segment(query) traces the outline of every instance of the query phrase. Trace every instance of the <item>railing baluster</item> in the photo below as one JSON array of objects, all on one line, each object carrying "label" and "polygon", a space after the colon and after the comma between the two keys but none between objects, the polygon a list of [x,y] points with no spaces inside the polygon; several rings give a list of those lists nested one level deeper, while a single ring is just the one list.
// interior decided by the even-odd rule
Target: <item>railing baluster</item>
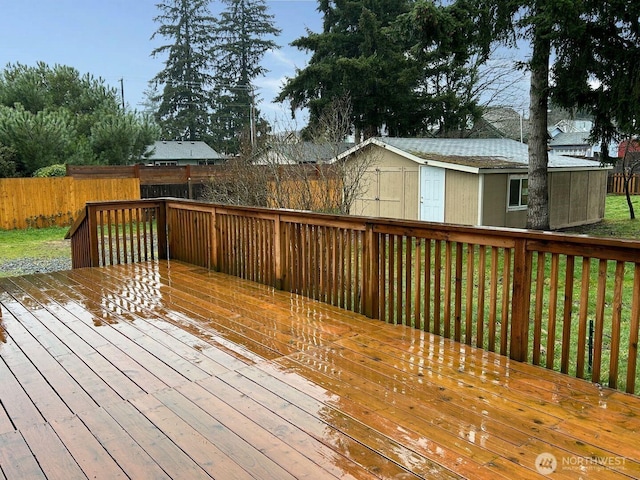
[{"label": "railing baluster", "polygon": [[559,258],[558,254],[553,254],[551,258],[550,292],[549,299],[549,311],[548,316],[549,320],[547,328],[546,361],[546,368],[553,368],[554,364],[555,342],[557,315],[558,274],[558,268]]},{"label": "railing baluster", "polygon": [[640,324],[640,296],[636,293],[640,291],[640,263],[635,263],[633,279],[633,292],[636,292],[633,296],[631,309],[630,328],[628,344],[628,353],[626,387],[626,393],[635,393],[638,349],[639,332]]},{"label": "railing baluster", "polygon": [[625,263],[619,260],[616,264],[614,287],[614,291],[611,321],[612,325],[611,330],[610,355],[609,376],[609,380],[608,384],[610,388],[617,388],[618,379],[620,339],[622,300],[622,294],[624,278]]},{"label": "railing baluster", "polygon": [[[472,345],[473,325],[473,308],[474,294],[475,252],[475,246],[470,243],[467,246],[466,282],[466,286],[465,327],[465,342],[468,346]],[[480,299],[480,293],[475,297],[476,301]]]}]

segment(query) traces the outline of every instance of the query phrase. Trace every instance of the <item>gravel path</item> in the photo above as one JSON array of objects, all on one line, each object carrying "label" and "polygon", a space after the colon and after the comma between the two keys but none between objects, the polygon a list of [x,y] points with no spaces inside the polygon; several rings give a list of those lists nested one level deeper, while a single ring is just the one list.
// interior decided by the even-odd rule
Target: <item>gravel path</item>
[{"label": "gravel path", "polygon": [[9,276],[23,275],[37,273],[44,273],[63,270],[71,270],[71,257],[60,257],[51,259],[33,258],[24,258],[6,261],[0,260],[0,276],[11,275]]}]

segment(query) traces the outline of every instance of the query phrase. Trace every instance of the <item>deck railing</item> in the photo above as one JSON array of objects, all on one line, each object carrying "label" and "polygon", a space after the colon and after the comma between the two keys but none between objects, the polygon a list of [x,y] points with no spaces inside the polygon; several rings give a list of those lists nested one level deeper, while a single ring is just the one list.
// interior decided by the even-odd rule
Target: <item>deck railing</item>
[{"label": "deck railing", "polygon": [[176,259],[300,294],[394,324],[408,325],[471,345],[633,393],[638,393],[638,333],[640,321],[640,242],[497,228],[479,228],[411,221],[316,214],[306,212],[227,206],[169,199],[149,201],[89,204],[85,216],[71,229],[74,268],[131,262],[152,258]]}]

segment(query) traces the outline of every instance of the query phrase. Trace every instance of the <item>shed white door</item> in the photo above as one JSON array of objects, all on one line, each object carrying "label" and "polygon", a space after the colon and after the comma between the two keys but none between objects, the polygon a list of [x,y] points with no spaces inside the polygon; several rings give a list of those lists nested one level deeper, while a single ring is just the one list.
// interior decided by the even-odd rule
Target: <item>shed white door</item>
[{"label": "shed white door", "polygon": [[420,166],[420,173],[421,182],[420,187],[420,220],[424,221],[439,222],[444,222],[445,192],[445,169],[428,166]]}]

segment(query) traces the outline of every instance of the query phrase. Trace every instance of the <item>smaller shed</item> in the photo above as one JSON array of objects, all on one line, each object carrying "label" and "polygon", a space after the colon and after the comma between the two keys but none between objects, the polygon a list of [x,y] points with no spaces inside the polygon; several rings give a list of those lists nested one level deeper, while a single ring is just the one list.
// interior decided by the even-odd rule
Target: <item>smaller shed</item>
[{"label": "smaller shed", "polygon": [[332,143],[318,143],[306,141],[296,141],[287,142],[275,142],[259,152],[254,160],[254,164],[259,165],[281,165],[322,164],[331,162],[334,158],[348,149],[354,146],[354,143],[341,142],[336,144]]},{"label": "smaller shed", "polygon": [[[363,179],[363,188],[352,209],[352,214],[484,226],[525,228],[528,193],[528,145],[509,139],[472,139],[386,138],[370,139],[348,150],[337,158],[343,161],[362,161],[361,155],[365,155],[371,163]],[[604,217],[608,169],[595,161],[549,154],[549,199],[551,228],[556,229],[598,222]]]},{"label": "smaller shed", "polygon": [[212,165],[224,163],[226,158],[202,141],[156,141],[147,151],[151,153],[148,158],[149,164],[155,166],[174,166],[197,165]]}]

